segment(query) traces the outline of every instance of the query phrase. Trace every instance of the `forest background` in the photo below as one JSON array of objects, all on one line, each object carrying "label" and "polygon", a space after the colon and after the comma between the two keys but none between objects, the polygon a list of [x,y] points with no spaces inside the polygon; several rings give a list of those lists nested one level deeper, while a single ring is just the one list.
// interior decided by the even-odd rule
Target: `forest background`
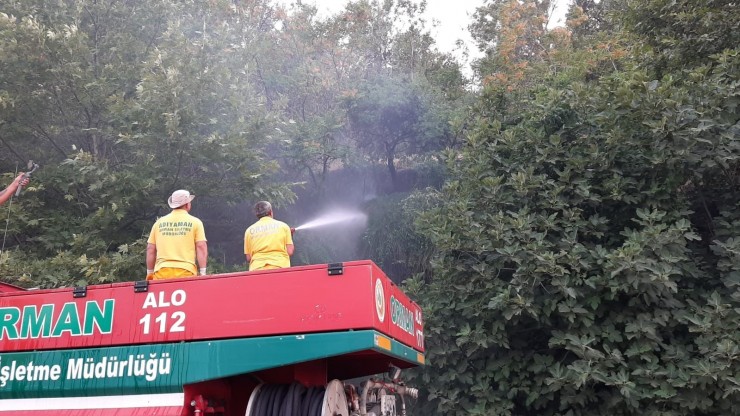
[{"label": "forest background", "polygon": [[740,415],[740,115],[740,12],[735,0],[574,0],[564,27],[548,27],[551,4],[545,0],[490,0],[474,14],[470,30],[484,56],[473,63],[473,78],[466,78],[454,56],[438,51],[422,13],[424,5],[404,0],[352,1],[338,14],[320,18],[314,7],[299,3],[284,7],[268,0],[223,1],[0,0],[0,170],[8,181],[30,158],[42,165],[23,194],[1,208],[6,221],[0,265],[1,280],[31,288],[80,285],[143,279],[145,239],[154,220],[167,212],[166,197],[175,189],[186,188],[198,195],[192,213],[204,220],[210,248],[209,272],[243,270],[242,232],[253,220],[249,207],[260,198],[275,202],[277,216],[294,226],[335,208],[365,212],[367,224],[297,232],[295,265],[371,258],[417,299],[425,310],[428,366],[413,376],[424,394],[413,410],[417,415]]}]

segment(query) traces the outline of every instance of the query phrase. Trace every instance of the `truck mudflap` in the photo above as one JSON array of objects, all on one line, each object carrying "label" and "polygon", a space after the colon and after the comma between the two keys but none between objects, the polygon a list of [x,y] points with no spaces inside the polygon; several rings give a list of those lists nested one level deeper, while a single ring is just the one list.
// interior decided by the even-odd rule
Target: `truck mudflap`
[{"label": "truck mudflap", "polygon": [[183,405],[184,399],[184,393],[172,393],[168,394],[154,394],[107,396],[47,398],[19,399],[12,399],[0,400],[0,416],[118,416],[122,415],[131,416],[178,416],[185,414]]}]

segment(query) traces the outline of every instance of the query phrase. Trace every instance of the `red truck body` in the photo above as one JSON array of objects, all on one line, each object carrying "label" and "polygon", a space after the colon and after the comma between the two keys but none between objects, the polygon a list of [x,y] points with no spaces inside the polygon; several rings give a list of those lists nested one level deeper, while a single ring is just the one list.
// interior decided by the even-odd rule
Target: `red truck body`
[{"label": "red truck body", "polygon": [[119,283],[67,289],[26,291],[10,285],[0,285],[0,416],[17,415],[148,415],[190,415],[203,414],[244,415],[251,392],[259,383],[300,383],[306,386],[324,386],[331,379],[344,379],[382,373],[390,364],[403,368],[424,364],[423,326],[422,311],[371,261],[357,261],[340,264],[306,266],[259,272],[243,272],[164,281]]}]

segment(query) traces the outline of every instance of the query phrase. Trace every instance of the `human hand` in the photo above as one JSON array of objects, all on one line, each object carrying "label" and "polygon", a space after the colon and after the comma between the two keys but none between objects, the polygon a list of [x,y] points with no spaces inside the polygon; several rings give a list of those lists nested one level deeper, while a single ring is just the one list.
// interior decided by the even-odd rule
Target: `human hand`
[{"label": "human hand", "polygon": [[27,186],[30,181],[30,179],[25,172],[21,172],[16,178],[14,181],[19,186],[23,187]]}]

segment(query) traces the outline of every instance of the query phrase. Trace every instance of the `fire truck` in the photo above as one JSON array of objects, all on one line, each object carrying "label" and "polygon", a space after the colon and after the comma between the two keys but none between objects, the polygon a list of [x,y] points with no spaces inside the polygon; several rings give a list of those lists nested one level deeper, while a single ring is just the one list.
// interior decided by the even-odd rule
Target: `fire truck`
[{"label": "fire truck", "polygon": [[0,285],[0,416],[194,416],[198,415],[249,416],[381,416],[405,415],[408,399],[417,397],[418,391],[401,381],[400,370],[425,364],[422,311],[370,260],[253,272],[241,272],[163,281],[141,281],[47,290],[26,290],[9,285]]}]

